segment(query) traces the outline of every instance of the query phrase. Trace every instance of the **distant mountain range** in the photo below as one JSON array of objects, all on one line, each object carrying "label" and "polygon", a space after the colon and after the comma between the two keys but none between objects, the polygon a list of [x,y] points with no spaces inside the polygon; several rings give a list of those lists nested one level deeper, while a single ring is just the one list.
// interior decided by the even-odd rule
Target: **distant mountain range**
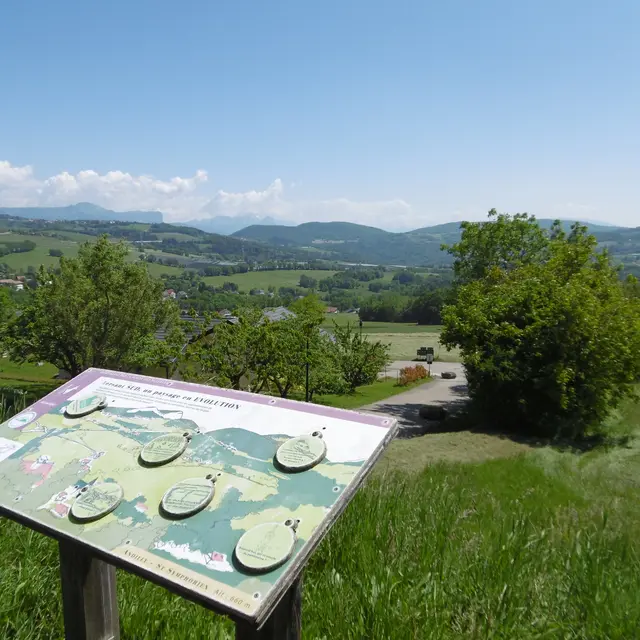
[{"label": "distant mountain range", "polygon": [[289,223],[269,216],[263,217],[253,214],[244,214],[237,216],[218,216],[211,218],[181,222],[178,224],[194,227],[210,233],[215,233],[225,235],[230,235],[249,226],[256,225],[267,226],[271,225],[288,226]]},{"label": "distant mountain range", "polygon": [[[389,232],[373,227],[343,222],[310,222],[293,227],[281,226],[253,225],[231,234],[235,237],[288,248],[310,248],[332,253],[336,259],[352,262],[392,265],[435,265],[450,262],[450,257],[441,251],[441,245],[457,242],[460,237],[460,222],[455,222],[426,227],[403,233]],[[612,253],[625,254],[640,250],[640,229],[621,228],[592,224],[587,225],[602,245],[608,246]],[[540,225],[548,229],[553,223],[552,219],[539,219]],[[563,221],[567,230],[573,221]]]},{"label": "distant mountain range", "polygon": [[449,262],[448,257],[440,248],[442,243],[456,242],[459,237],[459,223],[450,223],[404,233],[395,233],[368,226],[345,222],[308,222],[294,227],[253,225],[231,235],[235,237],[293,249],[305,247],[333,254],[334,258],[350,262],[380,264],[410,265],[415,264],[423,265]]},{"label": "distant mountain range", "polygon": [[0,214],[32,219],[74,221],[78,220],[136,222],[147,223],[163,223],[163,213],[156,211],[136,211],[116,212],[91,203],[82,203],[61,207],[22,207],[16,208],[0,207]]},{"label": "distant mountain range", "polygon": [[[272,217],[261,217],[254,214],[246,214],[235,217],[223,216],[180,223],[180,227],[167,224],[166,233],[174,229],[189,235],[189,227],[212,235],[207,238],[210,250],[223,256],[243,255],[250,260],[259,255],[277,257],[288,255],[300,260],[317,258],[367,264],[437,266],[451,263],[451,257],[441,250],[441,245],[456,243],[460,237],[460,222],[453,222],[421,228],[406,232],[390,232],[374,227],[345,222],[309,222],[292,227]],[[163,213],[155,211],[137,211],[117,212],[89,203],[80,203],[63,207],[0,208],[0,215],[52,221],[119,221],[125,223],[137,222],[157,225],[163,222]],[[606,246],[613,255],[628,256],[631,261],[637,260],[634,255],[640,254],[640,228],[615,227],[588,222],[589,229],[596,237],[601,246]],[[540,219],[539,223],[548,229],[554,221],[550,219]],[[562,221],[567,229],[572,221]]]},{"label": "distant mountain range", "polygon": [[[163,213],[158,211],[132,211],[118,212],[90,203],[83,202],[72,205],[61,207],[0,207],[0,214],[31,219],[69,221],[83,220],[133,222],[155,224],[164,222]],[[286,226],[288,222],[269,216],[261,216],[254,214],[248,213],[235,216],[219,216],[199,220],[175,221],[179,225],[193,227],[209,233],[228,235],[252,225],[275,225]]]}]

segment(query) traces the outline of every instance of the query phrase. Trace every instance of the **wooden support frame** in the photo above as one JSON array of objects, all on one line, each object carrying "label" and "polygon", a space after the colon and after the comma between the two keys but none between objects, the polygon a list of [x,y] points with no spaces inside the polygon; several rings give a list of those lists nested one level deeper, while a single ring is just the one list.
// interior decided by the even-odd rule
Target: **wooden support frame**
[{"label": "wooden support frame", "polygon": [[[60,539],[59,546],[65,632],[65,640],[120,640],[115,567],[91,555],[79,544]],[[236,619],[236,640],[301,640],[302,575],[301,575],[291,585],[266,621],[259,627],[246,620]]]},{"label": "wooden support frame", "polygon": [[300,576],[288,589],[266,622],[259,628],[246,621],[236,621],[236,629],[235,640],[300,640],[301,634],[302,576]]},{"label": "wooden support frame", "polygon": [[59,548],[65,634],[66,640],[120,640],[118,609],[116,589],[116,568],[88,553],[85,546],[65,540],[59,540]]}]

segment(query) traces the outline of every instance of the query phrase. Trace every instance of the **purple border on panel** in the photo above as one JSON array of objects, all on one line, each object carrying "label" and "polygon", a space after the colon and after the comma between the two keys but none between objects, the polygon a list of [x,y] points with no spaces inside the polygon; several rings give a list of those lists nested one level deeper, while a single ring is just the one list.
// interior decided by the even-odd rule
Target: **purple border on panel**
[{"label": "purple border on panel", "polygon": [[379,416],[307,403],[246,392],[180,381],[102,369],[90,368],[30,406],[38,415],[42,415],[66,400],[69,396],[104,376],[186,391],[196,391],[200,393],[228,398],[265,406],[273,406],[315,415],[345,420],[389,429],[394,421],[386,416]]}]

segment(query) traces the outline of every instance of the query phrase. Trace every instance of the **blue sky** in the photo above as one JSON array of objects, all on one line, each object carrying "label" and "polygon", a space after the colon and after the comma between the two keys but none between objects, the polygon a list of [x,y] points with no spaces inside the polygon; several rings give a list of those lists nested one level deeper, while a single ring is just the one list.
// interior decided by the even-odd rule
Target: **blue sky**
[{"label": "blue sky", "polygon": [[574,217],[640,226],[640,2],[636,0],[482,0],[428,0],[218,1],[113,0],[99,3],[22,0],[0,3],[0,206],[55,205],[87,200],[116,209],[160,209],[172,220],[253,213],[296,221],[341,219],[398,230],[453,220],[482,218],[491,206],[504,211],[528,211],[540,217]]}]

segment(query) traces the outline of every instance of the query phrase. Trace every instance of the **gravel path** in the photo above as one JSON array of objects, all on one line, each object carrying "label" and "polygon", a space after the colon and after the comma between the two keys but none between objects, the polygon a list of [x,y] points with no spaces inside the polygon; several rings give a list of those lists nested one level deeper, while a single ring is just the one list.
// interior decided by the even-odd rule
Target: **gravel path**
[{"label": "gravel path", "polygon": [[[434,362],[431,366],[431,372],[435,380],[427,384],[413,388],[405,392],[363,407],[359,410],[365,412],[385,413],[394,417],[398,420],[400,428],[399,437],[416,435],[429,429],[429,424],[419,417],[418,412],[421,406],[425,404],[442,405],[450,411],[454,411],[466,402],[467,398],[466,380],[463,368],[461,363]],[[409,361],[396,361],[386,369],[387,375],[394,377],[399,369],[418,363]],[[441,379],[440,374],[444,371],[452,371],[456,373],[456,379]]]}]

